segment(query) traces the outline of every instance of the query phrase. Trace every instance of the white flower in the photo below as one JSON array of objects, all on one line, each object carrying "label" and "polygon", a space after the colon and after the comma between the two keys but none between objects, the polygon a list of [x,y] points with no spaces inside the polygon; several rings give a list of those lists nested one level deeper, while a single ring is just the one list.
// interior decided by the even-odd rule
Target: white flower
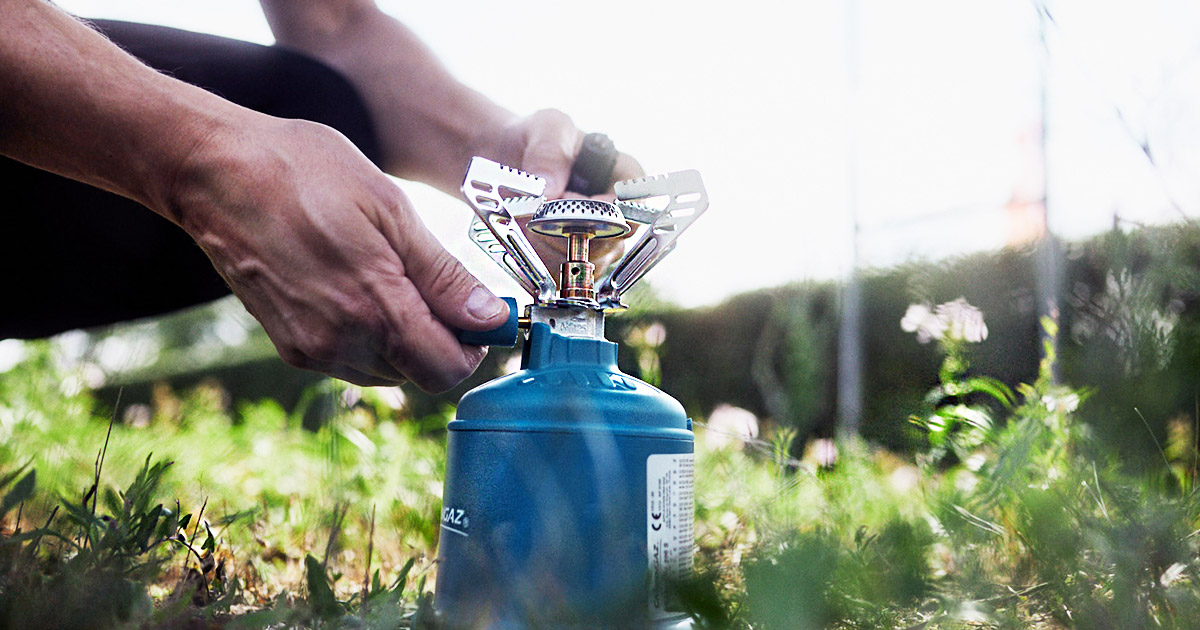
[{"label": "white flower", "polygon": [[941,339],[945,329],[944,323],[932,312],[928,304],[911,304],[901,321],[901,329],[907,332],[915,332],[920,343],[924,344],[933,339]]},{"label": "white flower", "polygon": [[1172,584],[1180,580],[1187,568],[1187,566],[1181,563],[1177,562],[1166,569],[1160,577],[1159,583],[1164,587],[1168,587]]},{"label": "white flower", "polygon": [[1078,394],[1071,392],[1066,393],[1059,393],[1058,395],[1048,394],[1044,395],[1041,400],[1048,410],[1052,412],[1061,411],[1068,413],[1074,412],[1078,408],[1080,401]]},{"label": "white flower", "polygon": [[972,342],[980,342],[987,338],[988,332],[981,310],[969,304],[965,299],[960,297],[956,300],[939,305],[936,310],[937,317],[943,321],[951,338]]},{"label": "white flower", "polygon": [[665,326],[659,322],[655,322],[646,327],[643,334],[646,345],[656,348],[662,345],[665,341],[667,332]]},{"label": "white flower", "polygon": [[751,411],[725,404],[720,404],[710,414],[707,424],[706,438],[709,444],[717,448],[725,446],[736,440],[742,443],[752,440],[759,435],[759,429],[757,417]]},{"label": "white flower", "polygon": [[363,396],[363,392],[361,387],[352,385],[348,385],[343,391],[341,395],[342,403],[346,409],[352,407],[362,400]]},{"label": "white flower", "polygon": [[379,400],[390,409],[395,410],[400,410],[405,406],[406,400],[406,396],[403,390],[399,387],[389,387],[387,388],[374,388]]},{"label": "white flower", "polygon": [[836,443],[832,439],[824,438],[819,438],[811,441],[806,449],[805,460],[815,461],[816,465],[822,468],[831,468],[837,463],[838,455],[838,451]]},{"label": "white flower", "polygon": [[916,489],[919,485],[920,481],[920,474],[918,469],[912,466],[899,466],[889,475],[888,479],[893,489],[902,493]]},{"label": "white flower", "polygon": [[916,332],[919,343],[927,343],[931,340],[954,339],[970,342],[979,342],[987,338],[988,332],[981,310],[971,305],[962,297],[953,301],[941,304],[933,309],[926,303],[910,305],[901,321],[901,329],[907,332]]}]

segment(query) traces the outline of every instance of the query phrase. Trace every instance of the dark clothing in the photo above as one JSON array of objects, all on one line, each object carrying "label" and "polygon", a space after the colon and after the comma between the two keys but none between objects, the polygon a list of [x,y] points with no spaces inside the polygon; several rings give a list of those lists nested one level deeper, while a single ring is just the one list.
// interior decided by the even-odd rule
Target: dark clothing
[{"label": "dark clothing", "polygon": [[[0,339],[12,337],[30,338],[174,311],[230,294],[228,288],[199,247],[177,226],[126,198],[0,157],[0,238],[0,269],[4,269],[5,297],[0,305]],[[367,157],[378,164],[380,153],[372,121],[361,98],[345,78],[320,62],[293,51],[158,26],[100,20],[92,23],[121,48],[166,74],[201,87],[238,104],[273,116],[305,119],[326,124],[346,135]]]}]

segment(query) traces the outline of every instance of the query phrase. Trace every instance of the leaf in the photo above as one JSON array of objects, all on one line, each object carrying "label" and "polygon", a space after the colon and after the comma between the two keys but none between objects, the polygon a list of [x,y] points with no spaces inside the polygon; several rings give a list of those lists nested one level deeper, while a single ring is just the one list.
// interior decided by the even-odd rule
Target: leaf
[{"label": "leaf", "polygon": [[330,619],[342,615],[341,607],[332,590],[320,562],[310,555],[306,555],[305,560],[309,607],[314,614],[325,619]]},{"label": "leaf", "polygon": [[25,531],[15,535],[5,537],[3,542],[7,544],[18,544],[30,540],[34,540],[43,537],[50,537],[59,540],[77,550],[82,548],[72,539],[55,530],[47,528],[40,528],[33,530]]},{"label": "leaf", "polygon": [[947,391],[940,385],[934,387],[927,393],[923,399],[924,403],[930,406],[935,406],[944,398],[948,395]]},{"label": "leaf", "polygon": [[993,425],[989,415],[985,410],[967,405],[957,405],[949,410],[959,421],[984,430],[990,430]]},{"label": "leaf", "polygon": [[400,601],[403,596],[404,587],[406,586],[407,579],[415,563],[415,558],[410,558],[403,567],[394,581],[390,591],[396,601]]},{"label": "leaf", "polygon": [[[164,511],[162,504],[158,504],[143,515],[140,516],[141,521],[133,537],[136,547],[140,551],[144,551],[149,547],[151,538],[154,534],[158,526],[159,519]],[[165,521],[169,523],[169,519]]]},{"label": "leaf", "polygon": [[0,518],[4,517],[11,509],[31,498],[32,498],[36,485],[36,470],[32,470],[22,478],[21,478],[5,496],[0,504]]},{"label": "leaf", "polygon": [[205,524],[206,534],[206,538],[202,545],[201,549],[205,551],[214,552],[215,550],[216,542],[211,530],[206,522]]},{"label": "leaf", "polygon": [[108,510],[110,515],[116,516],[122,513],[122,502],[115,491],[110,488],[106,488],[102,493],[103,505]]},{"label": "leaf", "polygon": [[970,393],[975,393],[975,392],[988,394],[999,402],[1006,408],[1010,408],[1014,399],[1013,391],[1002,382],[994,378],[988,377],[972,377],[963,381],[962,386],[964,391]]},{"label": "leaf", "polygon": [[249,509],[233,513],[222,517],[216,520],[215,523],[218,527],[225,527],[242,520],[249,520],[258,514],[258,508],[251,508]]},{"label": "leaf", "polygon": [[25,471],[25,469],[29,467],[29,462],[15,470],[0,477],[0,490],[6,487],[11,483]]},{"label": "leaf", "polygon": [[683,580],[669,584],[670,595],[683,611],[687,612],[697,623],[695,627],[704,628],[729,628],[734,627],[731,611],[722,599],[719,587],[720,581],[716,573],[695,575]]},{"label": "leaf", "polygon": [[950,505],[965,521],[974,526],[1000,537],[1004,536],[1005,531],[1002,527],[995,523],[987,520],[974,514],[962,507],[956,504]]},{"label": "leaf", "polygon": [[1058,331],[1058,323],[1054,318],[1047,316],[1041,317],[1041,325],[1047,337],[1053,338],[1057,337]]},{"label": "leaf", "polygon": [[84,505],[78,504],[64,497],[60,497],[60,504],[66,512],[65,516],[67,520],[83,528],[97,527],[103,524],[100,518],[93,516],[89,508]]}]

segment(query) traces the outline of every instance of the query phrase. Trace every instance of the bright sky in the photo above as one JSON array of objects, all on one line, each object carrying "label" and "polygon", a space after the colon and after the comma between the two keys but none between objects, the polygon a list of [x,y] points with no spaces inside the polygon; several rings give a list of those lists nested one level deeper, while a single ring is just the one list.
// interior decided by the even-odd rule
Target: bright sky
[{"label": "bright sky", "polygon": [[[408,2],[382,0],[381,5],[420,34],[459,78],[519,113],[554,106],[571,114],[582,129],[605,132],[652,173],[691,168],[702,171],[711,200],[710,211],[680,238],[677,250],[647,277],[667,297],[687,306],[712,303],[736,292],[803,279],[837,277],[852,266],[854,212],[858,211],[860,262],[879,265],[1003,245],[1009,229],[1003,207],[1031,173],[1036,175],[1042,54],[1035,3],[1006,1],[890,0],[710,3],[619,0],[585,5],[549,0],[512,1]],[[1194,216],[1200,212],[1200,92],[1200,6],[1186,0],[1095,1],[1049,2],[1055,20],[1048,30],[1052,61],[1048,77],[1048,172],[1051,226],[1059,234],[1073,238],[1110,228],[1115,213],[1134,222],[1178,220],[1172,201]],[[153,22],[265,43],[273,41],[255,1],[63,0],[58,4],[81,15]],[[464,205],[429,188],[403,183],[440,240],[500,294],[521,292],[464,238],[471,212]],[[1153,169],[1137,145],[1146,136],[1160,167]]]}]

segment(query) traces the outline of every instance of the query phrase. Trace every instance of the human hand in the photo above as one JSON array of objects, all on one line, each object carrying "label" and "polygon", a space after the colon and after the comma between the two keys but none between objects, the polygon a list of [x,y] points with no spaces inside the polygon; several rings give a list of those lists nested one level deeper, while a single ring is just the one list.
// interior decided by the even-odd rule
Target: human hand
[{"label": "human hand", "polygon": [[194,150],[176,175],[171,216],[196,240],[245,306],[257,318],[286,362],[362,385],[392,385],[407,379],[428,392],[449,389],[475,370],[487,349],[458,343],[453,329],[483,330],[501,325],[508,309],[447,253],[419,220],[404,193],[336,131],[320,125],[244,112],[234,121],[225,123]]},{"label": "human hand", "polygon": [[[547,183],[545,194],[549,199],[585,197],[566,190],[571,170],[585,134],[575,126],[569,116],[557,110],[540,110],[530,116],[513,120],[497,132],[495,153],[500,162],[544,178]],[[552,273],[557,273],[559,266],[566,258],[566,239],[547,237],[526,231],[535,249]],[[590,250],[591,260],[601,270],[616,260],[623,250],[622,238],[593,239]],[[613,182],[645,175],[640,164],[628,154],[619,153],[612,174]],[[610,187],[609,191],[591,198],[611,202],[615,197]],[[523,228],[529,218],[521,219]]]}]

